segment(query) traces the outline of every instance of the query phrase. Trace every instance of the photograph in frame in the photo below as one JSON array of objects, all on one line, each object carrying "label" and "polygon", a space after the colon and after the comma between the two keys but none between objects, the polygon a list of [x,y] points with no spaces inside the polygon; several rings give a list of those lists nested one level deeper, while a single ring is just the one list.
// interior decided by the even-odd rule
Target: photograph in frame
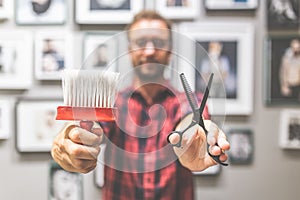
[{"label": "photograph in frame", "polygon": [[52,160],[49,164],[48,191],[48,200],[83,200],[83,179],[82,174],[73,172],[70,172],[65,170]]},{"label": "photograph in frame", "polygon": [[228,156],[229,162],[231,164],[251,164],[253,160],[254,147],[253,140],[253,134],[251,130],[249,129],[232,129],[228,131],[229,135],[230,149],[228,152]]},{"label": "photograph in frame", "polygon": [[11,123],[13,119],[12,117],[12,113],[13,113],[11,100],[9,99],[0,98],[0,139],[8,139],[10,136],[12,128],[12,124]]},{"label": "photograph in frame", "polygon": [[267,60],[266,81],[267,79],[266,98],[267,104],[282,104],[286,105],[295,104],[299,104],[300,100],[300,35],[295,35],[293,36],[275,36],[268,37],[266,42]]},{"label": "photograph in frame", "polygon": [[280,30],[284,31],[289,30],[297,31],[299,28],[300,23],[299,2],[298,0],[266,0],[266,14],[267,24],[268,30],[272,31],[273,30]]},{"label": "photograph in frame", "polygon": [[61,74],[62,70],[74,67],[73,66],[72,61],[72,36],[69,32],[52,31],[47,32],[36,32],[35,43],[35,75],[36,79],[41,80],[61,80]]},{"label": "photograph in frame", "polygon": [[212,22],[194,23],[187,22],[180,24],[179,31],[183,36],[178,40],[182,47],[180,51],[181,58],[178,62],[178,68],[179,72],[184,72],[196,93],[203,93],[204,89],[207,84],[207,77],[212,73],[214,73],[210,94],[208,101],[209,109],[212,115],[248,115],[252,113],[253,109],[253,84],[253,75],[254,27],[249,23],[220,23],[212,20]]},{"label": "photograph in frame", "polygon": [[281,111],[280,116],[279,142],[279,146],[284,149],[300,149],[300,109],[285,109]]},{"label": "photograph in frame", "polygon": [[56,114],[56,108],[60,105],[62,105],[62,102],[58,100],[45,100],[19,99],[16,103],[16,132],[17,136],[16,138],[17,150],[20,152],[50,152],[54,138],[59,132],[63,127],[66,121],[55,120]]},{"label": "photograph in frame", "polygon": [[89,32],[85,34],[83,42],[83,63],[81,68],[83,69],[102,70],[116,71],[117,69],[117,60],[116,60],[118,56],[117,53],[118,37],[114,37],[114,33],[97,33]]},{"label": "photograph in frame", "polygon": [[0,21],[2,20],[6,20],[12,18],[14,9],[13,6],[13,1],[11,0],[1,0],[0,3]]},{"label": "photograph in frame", "polygon": [[130,23],[134,15],[144,8],[144,1],[128,0],[90,0],[84,1],[80,0],[76,0],[75,15],[75,19],[76,23],[81,24],[126,24]]},{"label": "photograph in frame", "polygon": [[32,61],[33,63],[32,54],[33,45],[32,42],[32,36],[30,32],[24,31],[1,31],[0,34],[0,89],[27,89],[31,86],[33,81],[32,72]]},{"label": "photograph in frame", "polygon": [[65,23],[66,22],[67,14],[67,0],[47,0],[43,1],[23,0],[16,0],[15,4],[15,16],[16,24],[19,25],[48,25],[46,24],[53,25],[61,25]]},{"label": "photograph in frame", "polygon": [[205,0],[205,5],[206,9],[211,10],[253,10],[257,8],[258,6],[258,1],[260,0]]},{"label": "photograph in frame", "polygon": [[191,19],[196,19],[199,15],[200,17],[200,11],[201,5],[199,0],[156,0],[155,3],[155,9],[162,15],[168,19],[178,20]]}]

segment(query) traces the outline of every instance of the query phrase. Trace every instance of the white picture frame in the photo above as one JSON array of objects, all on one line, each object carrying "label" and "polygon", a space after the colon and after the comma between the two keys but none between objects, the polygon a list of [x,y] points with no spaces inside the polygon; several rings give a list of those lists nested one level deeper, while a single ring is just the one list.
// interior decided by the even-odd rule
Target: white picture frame
[{"label": "white picture frame", "polygon": [[205,5],[206,9],[211,10],[253,10],[257,8],[258,6],[259,0],[205,0]]},{"label": "white picture frame", "polygon": [[191,172],[195,175],[217,175],[221,173],[221,169],[222,169],[221,165],[217,164],[217,165],[212,166],[202,171],[196,172],[198,171]]},{"label": "white picture frame", "polygon": [[54,138],[64,126],[65,121],[55,120],[56,114],[56,110],[58,106],[63,105],[63,102],[59,100],[37,99],[19,99],[16,103],[16,131],[17,135],[16,138],[17,150],[20,152],[50,152]]},{"label": "white picture frame", "polygon": [[17,25],[61,25],[65,23],[67,18],[67,0],[50,0],[52,1],[47,0],[41,4],[34,2],[33,4],[31,0],[16,0],[15,3],[15,20]]},{"label": "white picture frame", "polygon": [[[117,0],[113,1],[109,0],[103,0],[103,5],[97,2],[101,2],[101,0],[92,0],[88,1],[76,0],[75,15],[75,19],[76,23],[81,24],[126,24],[130,23],[133,18],[134,14],[135,14],[144,8],[144,1],[140,0],[136,1],[137,0]],[[126,6],[123,5],[126,4]]]},{"label": "white picture frame", "polygon": [[300,149],[300,109],[285,109],[281,111],[280,115],[279,142],[279,146],[284,149]]},{"label": "white picture frame", "polygon": [[[202,66],[195,60],[199,59],[200,55],[196,55],[196,47],[201,50],[200,54],[205,56],[210,59],[212,58],[203,47],[199,46],[201,42],[221,41],[235,44],[236,62],[235,82],[233,82],[236,92],[235,98],[227,98],[225,92],[225,86],[222,86],[224,95],[223,97],[217,98],[210,96],[208,103],[210,114],[215,115],[250,115],[253,110],[253,74],[254,29],[251,23],[241,22],[231,23],[211,21],[212,22],[194,23],[186,22],[179,25],[179,33],[183,35],[179,39],[179,44],[181,45],[181,49],[177,57],[181,58],[178,62],[178,68],[179,72],[184,72],[194,90],[196,89],[196,77],[202,71],[198,68]],[[213,63],[215,71],[212,87],[214,86],[216,79],[222,77],[218,66],[214,61]],[[224,85],[224,80],[222,79]]]},{"label": "white picture frame", "polygon": [[117,53],[118,45],[118,36],[113,36],[117,33],[113,32],[89,32],[84,35],[83,44],[83,55],[82,57],[83,65],[80,67],[84,69],[107,70],[115,72],[117,71],[117,63],[118,51]]},{"label": "white picture frame", "polygon": [[12,18],[13,14],[14,6],[14,1],[10,0],[1,0],[0,3],[0,20],[6,20]]},{"label": "white picture frame", "polygon": [[32,40],[32,36],[30,32],[26,31],[6,31],[4,30],[0,32],[0,46],[1,50],[0,57],[1,62],[0,65],[0,89],[26,89],[30,88],[33,82],[32,69],[32,61],[33,63],[32,54],[33,47]]},{"label": "white picture frame", "polygon": [[105,182],[103,181],[105,180],[104,177],[105,176],[104,169],[105,166],[104,161],[105,152],[106,144],[101,144],[100,147],[101,150],[98,156],[97,161],[97,165],[94,171],[94,181],[95,185],[99,188],[101,188],[103,187]]},{"label": "white picture frame", "polygon": [[201,6],[199,0],[156,0],[155,3],[155,8],[160,14],[168,19],[177,20],[192,19],[196,19],[199,15],[200,17],[200,10]]},{"label": "white picture frame", "polygon": [[73,38],[70,32],[61,31],[57,30],[57,31],[51,30],[53,31],[42,31],[36,32],[35,37],[35,78],[39,80],[61,80],[61,73],[63,69],[67,69],[74,68],[73,63]]},{"label": "white picture frame", "polygon": [[13,120],[12,112],[13,113],[12,99],[5,98],[1,97],[0,100],[0,139],[7,139],[11,136],[12,125],[11,123]]}]

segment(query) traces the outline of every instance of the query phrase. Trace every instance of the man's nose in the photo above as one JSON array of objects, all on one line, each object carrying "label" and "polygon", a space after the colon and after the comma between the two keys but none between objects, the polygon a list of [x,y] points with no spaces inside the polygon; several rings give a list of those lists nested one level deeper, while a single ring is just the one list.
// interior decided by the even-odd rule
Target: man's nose
[{"label": "man's nose", "polygon": [[146,44],[144,51],[145,54],[150,55],[154,54],[155,50],[155,47],[152,41],[148,41]]}]

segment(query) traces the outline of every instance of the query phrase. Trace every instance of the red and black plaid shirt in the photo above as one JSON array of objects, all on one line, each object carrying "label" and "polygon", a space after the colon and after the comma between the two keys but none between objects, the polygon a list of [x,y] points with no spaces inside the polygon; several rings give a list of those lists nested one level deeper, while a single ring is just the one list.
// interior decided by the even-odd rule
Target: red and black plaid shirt
[{"label": "red and black plaid shirt", "polygon": [[[146,199],[175,200],[190,200],[194,198],[192,174],[190,171],[181,165],[173,151],[172,146],[168,144],[167,139],[168,134],[173,131],[182,117],[191,112],[184,93],[179,93],[167,88],[156,96],[152,105],[148,105],[143,97],[140,93],[130,88],[118,94],[116,105],[118,109],[117,120],[113,123],[102,123],[106,137],[105,168],[105,183],[103,189],[103,199],[108,200],[116,199],[121,200],[142,200]],[[209,118],[207,108],[204,113],[205,118]]]}]

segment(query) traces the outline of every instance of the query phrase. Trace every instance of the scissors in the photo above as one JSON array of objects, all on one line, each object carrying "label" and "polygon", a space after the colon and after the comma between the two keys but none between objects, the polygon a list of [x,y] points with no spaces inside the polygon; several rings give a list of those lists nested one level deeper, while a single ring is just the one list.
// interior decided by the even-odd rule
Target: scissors
[{"label": "scissors", "polygon": [[[173,131],[169,134],[167,139],[170,144],[169,135],[175,134],[179,135],[179,140],[176,144],[172,144],[172,145],[177,147],[181,147],[182,139],[183,135],[186,131],[192,127],[197,124],[202,127],[207,137],[208,132],[206,128],[205,127],[202,115],[204,109],[206,104],[207,99],[209,94],[209,90],[211,86],[213,77],[214,74],[212,73],[209,78],[208,84],[205,90],[201,103],[200,107],[198,109],[198,103],[196,99],[194,94],[191,89],[183,72],[179,75],[187,98],[193,112],[193,117],[192,121],[189,126],[187,126],[184,130],[180,131]],[[219,156],[215,156],[209,153],[209,145],[207,142],[207,151],[210,156],[218,163],[222,165],[227,166],[228,164],[221,161],[220,162]]]}]

